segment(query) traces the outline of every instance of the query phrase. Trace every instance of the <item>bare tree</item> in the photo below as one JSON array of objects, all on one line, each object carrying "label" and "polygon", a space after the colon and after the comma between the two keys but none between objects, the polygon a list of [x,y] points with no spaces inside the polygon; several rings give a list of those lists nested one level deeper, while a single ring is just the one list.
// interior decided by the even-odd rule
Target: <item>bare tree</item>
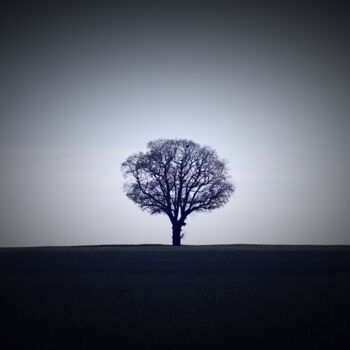
[{"label": "bare tree", "polygon": [[172,245],[181,245],[182,236],[181,231],[187,217],[191,212],[209,211],[223,206],[234,191],[234,187],[230,180],[225,160],[219,159],[215,151],[209,147],[203,147],[192,141],[184,139],[160,139],[147,143],[147,152],[142,152],[129,156],[126,161],[122,163],[122,170],[127,181],[124,186],[127,196],[137,204],[141,209],[153,214],[165,213],[172,223]]}]

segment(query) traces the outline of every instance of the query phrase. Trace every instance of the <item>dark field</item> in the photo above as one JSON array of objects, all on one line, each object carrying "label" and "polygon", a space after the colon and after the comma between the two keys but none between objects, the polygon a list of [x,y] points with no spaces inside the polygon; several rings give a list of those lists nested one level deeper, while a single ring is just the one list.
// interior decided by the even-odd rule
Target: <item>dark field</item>
[{"label": "dark field", "polygon": [[317,349],[322,346],[331,349],[347,349],[350,338],[350,251],[347,247],[209,246],[198,247],[194,246],[172,247],[168,246],[106,247],[53,248],[19,249],[0,249],[0,266],[1,300],[0,304],[1,332],[0,349],[39,349],[130,349],[257,349],[274,347],[280,349]]}]

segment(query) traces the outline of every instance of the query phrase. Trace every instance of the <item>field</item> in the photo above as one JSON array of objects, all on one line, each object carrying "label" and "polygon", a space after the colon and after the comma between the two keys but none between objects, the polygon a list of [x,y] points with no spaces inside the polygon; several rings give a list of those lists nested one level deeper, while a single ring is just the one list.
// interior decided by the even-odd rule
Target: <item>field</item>
[{"label": "field", "polygon": [[68,247],[0,249],[0,309],[1,333],[0,348],[5,349],[141,349],[259,349],[275,347],[281,349],[317,349],[322,346],[330,349],[345,348],[340,342],[350,343],[350,247],[294,246],[146,246],[133,246]]}]

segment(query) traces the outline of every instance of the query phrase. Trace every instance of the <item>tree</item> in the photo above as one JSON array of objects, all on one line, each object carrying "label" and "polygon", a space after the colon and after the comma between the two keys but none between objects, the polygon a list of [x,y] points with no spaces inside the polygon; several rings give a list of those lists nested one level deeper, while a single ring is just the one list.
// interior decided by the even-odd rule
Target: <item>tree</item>
[{"label": "tree", "polygon": [[147,151],[134,154],[128,157],[126,161],[122,163],[122,171],[127,181],[124,185],[127,197],[136,203],[141,209],[153,214],[167,214],[172,224],[172,245],[180,246],[182,237],[181,231],[189,214],[193,212],[211,211],[226,204],[234,190],[225,161],[219,159],[216,152],[209,147],[200,145],[190,140],[182,139],[158,139],[147,144]]}]

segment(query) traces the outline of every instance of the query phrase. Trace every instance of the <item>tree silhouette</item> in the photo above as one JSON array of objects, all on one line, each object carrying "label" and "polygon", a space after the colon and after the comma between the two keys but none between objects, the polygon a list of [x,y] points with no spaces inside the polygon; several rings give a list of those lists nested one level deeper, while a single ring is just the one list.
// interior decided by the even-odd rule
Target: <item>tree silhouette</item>
[{"label": "tree silhouette", "polygon": [[234,191],[234,187],[230,180],[225,160],[219,159],[215,151],[209,147],[200,145],[190,140],[182,139],[160,139],[147,143],[147,151],[134,154],[128,157],[126,161],[122,163],[122,171],[127,181],[124,185],[127,197],[134,201],[141,209],[153,214],[165,213],[172,223],[172,245],[181,245],[182,236],[181,231],[187,217],[191,212],[209,211],[221,207],[227,202]]}]

